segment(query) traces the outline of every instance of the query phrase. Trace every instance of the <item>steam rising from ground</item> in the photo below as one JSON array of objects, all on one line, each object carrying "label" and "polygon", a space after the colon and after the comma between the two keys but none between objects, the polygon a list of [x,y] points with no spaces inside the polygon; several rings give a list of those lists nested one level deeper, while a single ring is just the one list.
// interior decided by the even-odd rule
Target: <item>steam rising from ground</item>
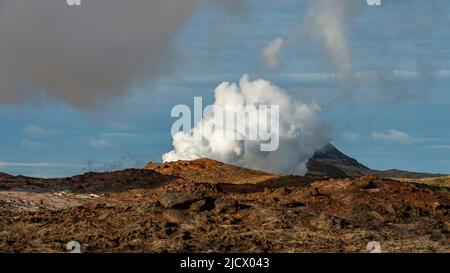
[{"label": "steam rising from ground", "polygon": [[323,45],[326,53],[332,65],[336,72],[337,77],[341,85],[341,91],[338,97],[345,97],[351,94],[352,90],[353,75],[352,58],[351,50],[347,38],[347,22],[355,16],[363,1],[355,0],[317,0],[305,22],[305,26],[309,34]]},{"label": "steam rising from ground", "polygon": [[265,61],[266,66],[270,69],[275,69],[279,67],[281,63],[280,57],[281,53],[281,52],[285,46],[285,41],[281,38],[279,37],[275,39],[269,42],[269,43],[264,49],[262,53],[263,60]]},{"label": "steam rising from ground", "polygon": [[[314,41],[323,51],[324,55],[335,72],[336,79],[339,81],[340,86],[337,98],[342,100],[350,95],[355,84],[355,78],[352,61],[352,54],[347,35],[347,29],[350,22],[355,19],[358,12],[361,8],[363,1],[357,0],[314,0],[303,22],[303,26],[301,32],[309,42]],[[298,31],[294,31],[288,39],[277,38],[269,42],[262,51],[262,56],[267,68],[272,69],[276,69],[280,66],[281,62],[280,58],[286,48],[291,47],[297,42]]]},{"label": "steam rising from ground", "polygon": [[[0,0],[0,103],[19,103],[28,98],[37,99],[44,93],[79,108],[89,108],[124,94],[131,85],[153,80],[169,70],[174,58],[170,43],[176,34],[194,12],[199,0],[95,0],[81,1],[81,6],[68,6],[65,0]],[[215,2],[221,4],[230,12],[242,12],[244,7],[240,0],[222,0]]]},{"label": "steam rising from ground", "polygon": [[[224,82],[215,89],[215,105],[223,107],[227,105],[254,106],[255,109],[262,105],[279,105],[279,147],[275,151],[267,152],[262,152],[260,148],[261,140],[254,141],[244,140],[225,140],[221,137],[223,128],[215,128],[209,138],[199,137],[202,133],[202,128],[211,126],[215,119],[220,118],[213,114],[205,117],[192,130],[191,134],[180,132],[174,135],[173,142],[174,150],[163,155],[163,161],[189,160],[201,158],[210,158],[236,165],[278,173],[287,173],[304,174],[306,170],[306,163],[313,153],[329,142],[328,128],[321,120],[319,116],[321,109],[317,104],[306,104],[292,99],[283,91],[269,82],[261,79],[253,81],[249,79],[248,75],[244,75],[238,84]],[[249,122],[246,127],[258,126],[259,124]]]}]

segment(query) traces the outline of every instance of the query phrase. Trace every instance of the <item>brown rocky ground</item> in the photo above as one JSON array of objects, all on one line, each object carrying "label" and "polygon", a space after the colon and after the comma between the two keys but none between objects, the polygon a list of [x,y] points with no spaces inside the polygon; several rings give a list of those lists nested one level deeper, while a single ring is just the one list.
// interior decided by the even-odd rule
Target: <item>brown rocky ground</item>
[{"label": "brown rocky ground", "polygon": [[269,180],[280,176],[272,174],[259,171],[238,167],[209,159],[197,159],[199,160],[187,161],[182,161],[167,163],[151,163],[143,168],[147,170],[151,170],[164,175],[170,175],[180,177],[186,180],[197,182],[224,183],[243,184],[252,184]]},{"label": "brown rocky ground", "polygon": [[450,252],[450,195],[449,188],[382,179],[372,175],[358,178],[338,178],[322,179],[311,177],[286,176],[274,175],[231,166],[215,161],[205,159],[195,161],[160,164],[156,163],[149,164],[144,170],[129,170],[106,173],[91,173],[64,179],[38,179],[0,174],[0,252],[66,252],[66,244],[71,240],[79,241],[82,252],[328,252],[367,252],[367,244],[371,241],[379,241],[384,252]]}]

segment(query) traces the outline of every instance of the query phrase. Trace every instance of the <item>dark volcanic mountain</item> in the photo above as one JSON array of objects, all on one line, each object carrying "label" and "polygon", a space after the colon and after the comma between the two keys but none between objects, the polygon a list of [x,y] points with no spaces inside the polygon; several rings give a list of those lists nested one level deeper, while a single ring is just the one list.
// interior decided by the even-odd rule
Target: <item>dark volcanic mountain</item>
[{"label": "dark volcanic mountain", "polygon": [[315,153],[313,157],[307,162],[308,170],[307,176],[320,177],[337,177],[341,178],[346,177],[356,177],[370,174],[374,174],[384,178],[412,178],[417,179],[421,178],[443,176],[439,174],[420,173],[405,171],[394,169],[382,171],[370,169],[356,160],[344,154],[331,144],[327,144],[325,147]]},{"label": "dark volcanic mountain", "polygon": [[372,170],[360,163],[355,159],[348,156],[341,152],[335,147],[331,144],[328,144],[320,150],[315,153],[313,157],[309,160],[307,164],[308,170],[307,176],[318,176],[322,177],[326,176],[331,177],[353,177],[360,176],[368,174],[372,172]]}]

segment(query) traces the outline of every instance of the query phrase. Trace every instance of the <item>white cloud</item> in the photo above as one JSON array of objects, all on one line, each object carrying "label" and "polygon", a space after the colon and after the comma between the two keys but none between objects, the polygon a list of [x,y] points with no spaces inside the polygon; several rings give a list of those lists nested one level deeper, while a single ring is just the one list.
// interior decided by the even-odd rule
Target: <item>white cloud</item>
[{"label": "white cloud", "polygon": [[56,168],[54,167],[63,168],[80,168],[85,167],[85,165],[77,164],[56,163],[40,162],[29,163],[17,162],[0,162],[0,167],[3,168],[15,168],[20,167],[41,168]]},{"label": "white cloud", "polygon": [[56,133],[57,131],[50,129],[37,125],[30,125],[26,127],[23,130],[26,134],[32,137],[45,137]]},{"label": "white cloud", "polygon": [[450,145],[430,145],[429,147],[433,149],[450,149]]},{"label": "white cloud", "polygon": [[398,79],[417,79],[421,77],[422,76],[420,72],[404,70],[396,70],[392,71],[392,76],[393,76]]},{"label": "white cloud", "polygon": [[307,83],[324,82],[328,82],[335,81],[336,79],[336,74],[334,73],[329,73],[309,72],[306,72],[302,73],[287,73],[280,76],[284,78],[291,81]]},{"label": "white cloud", "polygon": [[343,132],[342,131],[341,136],[344,140],[351,141],[357,140],[360,137],[359,134],[352,132]]},{"label": "white cloud", "polygon": [[30,139],[23,139],[20,144],[21,147],[33,149],[40,150],[49,148],[50,147],[46,144],[41,142],[29,140]]},{"label": "white cloud", "polygon": [[133,133],[117,133],[109,132],[107,133],[102,133],[101,135],[104,137],[132,137],[136,135]]},{"label": "white cloud", "polygon": [[270,41],[268,45],[263,49],[262,56],[264,60],[267,67],[271,69],[275,69],[279,67],[281,65],[281,61],[280,58],[281,52],[285,46],[285,41],[281,38],[277,38],[271,41]]},{"label": "white cloud", "polygon": [[435,78],[440,79],[450,79],[450,70],[438,70],[433,73]]},{"label": "white cloud", "polygon": [[117,122],[112,122],[107,125],[112,129],[117,130],[127,130],[134,129],[134,126],[127,123]]},{"label": "white cloud", "polygon": [[[393,70],[390,75],[394,78],[399,79],[413,80],[420,79],[424,77],[424,73],[423,72],[407,70]],[[450,79],[450,70],[442,69],[440,70],[430,71],[430,75],[432,78],[441,80]]]},{"label": "white cloud", "polygon": [[[450,164],[450,160],[444,159],[442,160],[426,160],[426,162],[434,164],[443,164],[447,165],[447,169]],[[450,174],[450,170],[446,171],[445,172],[445,173]]]},{"label": "white cloud", "polygon": [[[420,72],[403,70],[392,70],[385,73],[371,70],[354,71],[353,80],[359,85],[370,83],[371,85],[376,83],[385,77],[401,80],[414,80],[419,79],[424,76]],[[339,81],[337,73],[331,72],[304,71],[306,72],[286,73],[282,73],[271,76],[274,80],[287,81],[299,83],[327,83]],[[204,83],[213,84],[211,83],[226,81],[226,79],[238,77],[240,75],[226,74],[202,74],[198,75],[184,75],[178,78],[184,83],[206,84]],[[443,80],[450,79],[450,70],[436,70],[429,73],[433,78],[439,80]],[[124,129],[118,123],[118,128],[109,127],[113,129]]]},{"label": "white cloud", "polygon": [[417,141],[417,139],[404,132],[398,130],[392,129],[391,129],[386,132],[372,132],[372,137],[377,140],[381,140],[389,142],[395,142],[403,144],[409,144],[413,143]]},{"label": "white cloud", "polygon": [[88,145],[94,148],[99,149],[111,148],[115,146],[115,145],[106,139],[102,138],[98,138],[100,139],[91,139],[88,141]]}]

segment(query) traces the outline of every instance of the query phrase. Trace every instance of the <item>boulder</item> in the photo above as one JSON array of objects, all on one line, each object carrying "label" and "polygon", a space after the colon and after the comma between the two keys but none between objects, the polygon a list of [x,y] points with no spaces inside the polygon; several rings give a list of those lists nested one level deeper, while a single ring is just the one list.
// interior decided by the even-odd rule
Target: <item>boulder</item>
[{"label": "boulder", "polygon": [[228,212],[236,212],[237,210],[237,205],[236,201],[221,197],[221,198],[216,199],[214,203],[215,207],[215,211],[219,213]]},{"label": "boulder", "polygon": [[176,192],[172,193],[169,193],[165,195],[159,199],[159,203],[165,208],[174,209],[187,209],[191,206],[190,205],[202,199],[202,195],[198,193],[188,192]]}]

